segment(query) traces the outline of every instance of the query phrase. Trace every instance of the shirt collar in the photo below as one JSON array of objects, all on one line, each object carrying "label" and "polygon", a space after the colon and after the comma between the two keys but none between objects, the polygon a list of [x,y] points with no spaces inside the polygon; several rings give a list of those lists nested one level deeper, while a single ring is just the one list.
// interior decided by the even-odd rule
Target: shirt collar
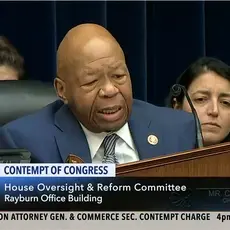
[{"label": "shirt collar", "polygon": [[[94,133],[85,128],[80,122],[80,124],[86,136],[88,143],[92,159],[93,159],[101,145],[104,139],[108,134],[107,132],[98,133]],[[128,123],[126,123],[123,127],[116,132],[115,132],[128,146],[134,150],[135,150],[135,147],[132,138],[129,128]]]}]

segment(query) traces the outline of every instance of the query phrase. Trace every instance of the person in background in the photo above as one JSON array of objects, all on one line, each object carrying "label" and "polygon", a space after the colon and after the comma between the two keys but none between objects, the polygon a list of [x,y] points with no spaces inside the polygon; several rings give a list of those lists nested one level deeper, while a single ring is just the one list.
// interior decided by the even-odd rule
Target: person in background
[{"label": "person in background", "polygon": [[[177,80],[176,83],[184,86],[187,90],[199,118],[201,125],[205,147],[208,146],[230,141],[230,67],[225,63],[220,60],[210,57],[202,57],[190,65]],[[191,109],[184,95],[182,94],[176,98],[170,94],[168,98],[168,106],[173,108],[191,112]]]},{"label": "person in background", "polygon": [[54,82],[55,88],[60,99],[33,114],[8,123],[1,128],[0,135],[0,148],[24,148],[32,153],[32,162],[49,163],[62,163],[66,161],[71,153],[86,163],[112,163],[121,164],[194,149],[196,145],[195,123],[192,115],[183,111],[177,111],[167,108],[161,108],[139,100],[133,99],[131,78],[126,63],[124,52],[114,37],[104,28],[95,24],[82,24],[70,30],[60,44],[57,53],[57,76]]},{"label": "person in background", "polygon": [[22,56],[20,55],[16,49],[5,37],[1,36],[0,37],[0,80],[22,80],[24,76],[24,60]]}]

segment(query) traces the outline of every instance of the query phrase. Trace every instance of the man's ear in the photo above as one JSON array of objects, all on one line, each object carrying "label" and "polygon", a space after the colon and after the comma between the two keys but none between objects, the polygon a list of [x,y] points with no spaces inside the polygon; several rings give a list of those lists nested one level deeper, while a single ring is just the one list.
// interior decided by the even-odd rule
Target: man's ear
[{"label": "man's ear", "polygon": [[177,100],[176,98],[173,98],[173,100],[172,104],[174,109],[181,109],[181,105]]},{"label": "man's ear", "polygon": [[66,97],[66,86],[65,82],[61,79],[57,77],[54,80],[54,86],[57,94],[60,99],[66,104],[68,104],[68,101]]}]

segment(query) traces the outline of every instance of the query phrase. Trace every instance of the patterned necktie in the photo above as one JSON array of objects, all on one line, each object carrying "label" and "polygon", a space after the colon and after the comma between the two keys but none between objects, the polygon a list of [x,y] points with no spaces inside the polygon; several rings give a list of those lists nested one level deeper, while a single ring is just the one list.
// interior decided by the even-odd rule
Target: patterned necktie
[{"label": "patterned necktie", "polygon": [[119,163],[116,156],[115,151],[115,147],[117,139],[118,141],[119,136],[115,134],[111,134],[113,135],[106,136],[103,141],[104,151],[104,156],[102,162],[103,163],[114,163],[118,164]]}]

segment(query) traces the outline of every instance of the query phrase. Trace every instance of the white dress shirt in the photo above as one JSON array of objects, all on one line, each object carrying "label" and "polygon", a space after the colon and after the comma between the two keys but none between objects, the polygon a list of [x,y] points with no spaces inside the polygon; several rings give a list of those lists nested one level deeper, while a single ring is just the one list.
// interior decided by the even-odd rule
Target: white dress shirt
[{"label": "white dress shirt", "polygon": [[[117,157],[119,164],[127,163],[129,162],[138,161],[139,157],[132,138],[129,128],[128,123],[126,123],[121,129],[116,132],[115,132],[120,138],[117,140],[115,148],[115,153]],[[101,163],[104,156],[104,149],[102,145],[102,143],[104,139],[108,133],[105,132],[101,133],[93,133],[85,128],[81,123],[81,125],[83,130],[86,136],[90,151],[92,160],[92,163]]]}]

